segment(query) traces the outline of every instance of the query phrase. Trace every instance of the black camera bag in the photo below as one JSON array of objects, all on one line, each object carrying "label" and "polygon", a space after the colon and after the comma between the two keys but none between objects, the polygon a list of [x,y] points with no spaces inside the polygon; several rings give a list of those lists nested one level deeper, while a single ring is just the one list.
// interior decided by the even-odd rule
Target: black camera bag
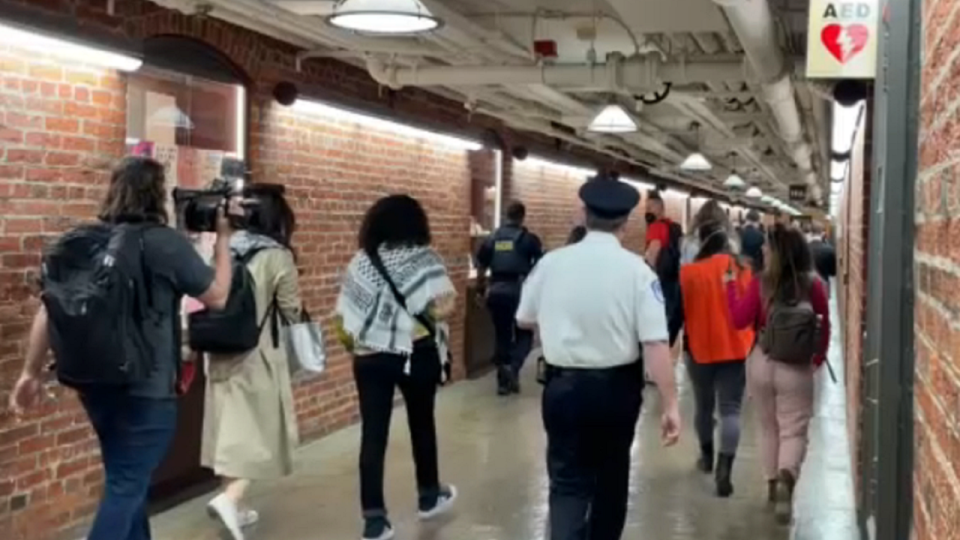
[{"label": "black camera bag", "polygon": [[44,254],[41,271],[42,301],[48,315],[50,343],[56,362],[55,368],[59,381],[66,386],[79,389],[101,386],[124,386],[144,380],[155,368],[154,346],[150,342],[146,330],[149,324],[159,324],[157,312],[153,308],[152,284],[144,259],[144,230],[159,225],[148,223],[127,223],[115,224],[99,223],[79,227],[65,234]]},{"label": "black camera bag", "polygon": [[188,339],[191,349],[201,352],[225,355],[235,355],[245,353],[254,349],[258,346],[263,329],[268,320],[273,320],[271,331],[275,344],[279,342],[279,325],[276,319],[276,301],[272,302],[264,315],[263,320],[258,320],[255,293],[256,283],[247,266],[260,250],[249,250],[243,257],[234,257],[232,282],[228,300],[223,310],[205,309],[188,315]]}]

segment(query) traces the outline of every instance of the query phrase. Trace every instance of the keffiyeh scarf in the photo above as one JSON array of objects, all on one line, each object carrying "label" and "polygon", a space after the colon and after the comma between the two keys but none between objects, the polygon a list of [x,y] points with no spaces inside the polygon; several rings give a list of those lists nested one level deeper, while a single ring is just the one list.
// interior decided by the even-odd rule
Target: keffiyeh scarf
[{"label": "keffiyeh scarf", "polygon": [[[381,247],[378,252],[384,266],[406,301],[407,310],[398,303],[386,282],[365,253],[361,251],[355,255],[348,266],[336,306],[336,311],[342,320],[343,330],[352,337],[357,346],[379,352],[407,355],[412,353],[416,324],[415,314],[424,313],[431,302],[441,296],[456,292],[442,261],[436,252],[427,247],[409,247],[390,249]],[[447,333],[443,325],[437,325],[438,345],[445,345],[442,339]]]}]

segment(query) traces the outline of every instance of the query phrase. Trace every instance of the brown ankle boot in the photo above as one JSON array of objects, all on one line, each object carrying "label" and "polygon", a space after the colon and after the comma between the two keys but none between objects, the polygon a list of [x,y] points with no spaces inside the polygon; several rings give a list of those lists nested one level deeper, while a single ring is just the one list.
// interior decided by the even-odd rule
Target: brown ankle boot
[{"label": "brown ankle boot", "polygon": [[775,514],[778,522],[783,525],[789,525],[792,519],[793,501],[793,496],[796,480],[792,472],[781,469],[777,483],[778,486],[777,491],[775,507]]}]

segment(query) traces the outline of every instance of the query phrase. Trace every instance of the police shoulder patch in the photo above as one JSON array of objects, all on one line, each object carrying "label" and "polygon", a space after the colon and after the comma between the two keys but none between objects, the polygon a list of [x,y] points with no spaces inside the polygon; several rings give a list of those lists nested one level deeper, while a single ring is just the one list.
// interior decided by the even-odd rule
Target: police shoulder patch
[{"label": "police shoulder patch", "polygon": [[651,288],[655,298],[662,304],[666,302],[665,301],[664,296],[661,284],[659,280],[660,279],[656,279],[651,282]]}]

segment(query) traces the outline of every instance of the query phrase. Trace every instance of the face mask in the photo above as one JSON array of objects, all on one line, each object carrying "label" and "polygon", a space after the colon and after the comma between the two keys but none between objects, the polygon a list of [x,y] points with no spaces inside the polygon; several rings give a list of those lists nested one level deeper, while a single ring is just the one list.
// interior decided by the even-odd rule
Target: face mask
[{"label": "face mask", "polygon": [[645,213],[645,220],[647,224],[651,224],[655,222],[657,218],[655,214],[650,212],[646,212],[648,213]]}]

